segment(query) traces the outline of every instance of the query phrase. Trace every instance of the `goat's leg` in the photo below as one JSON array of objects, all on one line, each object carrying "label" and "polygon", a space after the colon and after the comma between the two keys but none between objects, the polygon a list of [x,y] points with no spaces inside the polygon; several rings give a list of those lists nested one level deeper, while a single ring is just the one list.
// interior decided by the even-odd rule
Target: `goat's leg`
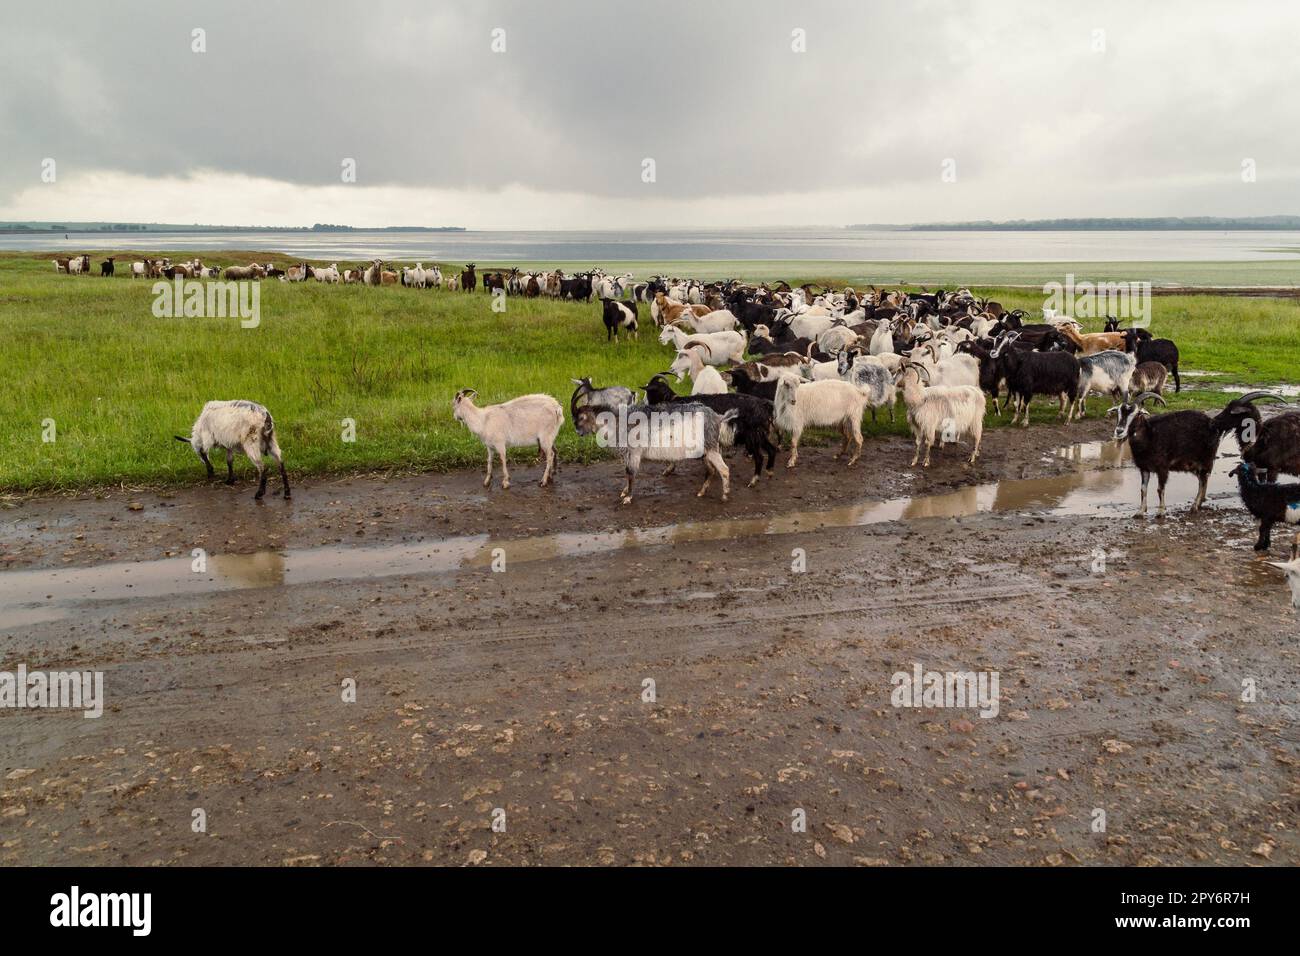
[{"label": "goat's leg", "polygon": [[918,430],[915,436],[915,453],[909,467],[915,467],[917,464],[920,458],[922,442],[922,433]]},{"label": "goat's leg", "polygon": [[1140,470],[1140,509],[1136,517],[1145,517],[1147,510],[1147,492],[1150,475],[1149,471]]},{"label": "goat's leg", "polygon": [[705,495],[714,475],[715,467],[712,461],[715,453],[711,453],[705,456],[704,461],[706,472],[705,480],[697,493],[697,497],[702,497]]},{"label": "goat's leg", "polygon": [[1271,528],[1274,522],[1270,520],[1261,520],[1258,539],[1254,546],[1254,550],[1259,551],[1268,551],[1271,545]]},{"label": "goat's leg", "polygon": [[200,450],[198,454],[206,469],[209,480],[215,476],[215,471],[212,465],[209,457],[206,451]]},{"label": "goat's leg", "polygon": [[278,464],[282,485],[282,490],[283,498],[287,500],[291,497],[291,492],[285,468],[281,451],[273,436],[269,445],[268,452]]},{"label": "goat's leg", "polygon": [[763,449],[760,439],[751,436],[750,440],[747,442],[746,449],[754,465],[754,474],[747,487],[754,487],[758,482],[761,476],[763,467]]},{"label": "goat's leg", "polygon": [[774,473],[774,465],[778,448],[771,440],[769,436],[765,435],[762,438],[762,444],[767,456],[767,462],[766,469],[769,475]]},{"label": "goat's leg", "polygon": [[632,500],[632,492],[635,473],[632,468],[628,467],[625,470],[625,484],[624,488],[620,494],[621,503],[625,505],[630,504]]},{"label": "goat's leg", "polygon": [[787,462],[787,469],[791,469],[796,466],[798,458],[798,445],[801,434],[801,430],[796,430],[792,433],[791,454]]},{"label": "goat's leg", "polygon": [[490,487],[492,477],[493,463],[493,451],[491,446],[487,446],[487,469],[486,476],[483,483],[484,488]]},{"label": "goat's leg", "polygon": [[1198,475],[1198,490],[1191,508],[1191,512],[1198,512],[1203,506],[1206,498],[1209,475],[1209,472]]},{"label": "goat's leg", "polygon": [[847,464],[848,467],[852,467],[859,459],[863,448],[863,439],[861,431],[860,418],[855,418],[849,422],[855,445],[854,451]]},{"label": "goat's leg", "polygon": [[226,461],[228,474],[225,483],[228,485],[232,485],[236,482],[233,468],[234,450],[229,448],[225,450],[226,454]]},{"label": "goat's leg", "polygon": [[719,454],[715,468],[721,479],[722,489],[721,501],[726,502],[729,498],[730,483],[729,478],[729,467]]},{"label": "goat's leg", "polygon": [[930,465],[931,459],[931,450],[935,437],[932,432],[925,435],[925,453],[922,467],[927,469]]},{"label": "goat's leg", "polygon": [[553,444],[542,445],[539,441],[539,448],[541,450],[546,462],[541,482],[541,487],[545,487],[551,483],[553,479],[553,467],[555,455]]},{"label": "goat's leg", "polygon": [[1168,471],[1157,471],[1158,495],[1158,517],[1164,517],[1166,509],[1166,496],[1165,494],[1168,477]]},{"label": "goat's leg", "polygon": [[501,486],[504,491],[510,487],[510,479],[507,462],[507,447],[503,444],[497,447],[496,452],[500,460],[503,476]]},{"label": "goat's leg", "polygon": [[258,486],[255,495],[255,500],[261,500],[264,496],[268,477],[267,470],[263,461],[259,442],[250,440],[244,443],[243,450],[246,455],[254,465],[257,471]]},{"label": "goat's leg", "polygon": [[974,444],[974,448],[969,460],[969,464],[974,464],[977,460],[982,439],[982,421],[977,421],[973,432]]},{"label": "goat's leg", "polygon": [[839,426],[839,430],[842,441],[840,450],[833,456],[834,460],[838,460],[846,453],[850,440],[847,422],[842,421]]}]

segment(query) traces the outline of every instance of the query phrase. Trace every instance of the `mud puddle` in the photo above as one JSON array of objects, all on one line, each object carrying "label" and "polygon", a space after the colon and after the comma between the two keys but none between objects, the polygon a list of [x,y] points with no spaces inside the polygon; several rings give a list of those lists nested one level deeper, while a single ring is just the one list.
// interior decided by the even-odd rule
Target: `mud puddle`
[{"label": "mud puddle", "polygon": [[[1139,476],[1130,464],[1127,447],[1099,441],[1060,447],[1053,454],[1077,467],[1062,475],[975,484],[946,493],[862,502],[826,510],[792,511],[756,518],[707,520],[601,532],[570,532],[511,538],[482,534],[450,537],[426,543],[363,547],[321,547],[234,554],[207,554],[197,551],[162,560],[119,562],[56,570],[13,571],[0,574],[0,630],[61,619],[85,601],[115,601],[407,575],[445,574],[490,567],[496,562],[526,563],[597,555],[621,550],[931,519],[951,519],[989,513],[1014,513],[1072,517],[1128,516],[1139,501]],[[1195,493],[1195,480],[1187,474],[1170,477],[1167,499],[1171,506],[1184,504]],[[1232,462],[1220,459],[1210,483],[1210,497],[1235,494],[1235,481],[1227,475]],[[1149,492],[1152,509],[1156,502],[1154,487]]]}]

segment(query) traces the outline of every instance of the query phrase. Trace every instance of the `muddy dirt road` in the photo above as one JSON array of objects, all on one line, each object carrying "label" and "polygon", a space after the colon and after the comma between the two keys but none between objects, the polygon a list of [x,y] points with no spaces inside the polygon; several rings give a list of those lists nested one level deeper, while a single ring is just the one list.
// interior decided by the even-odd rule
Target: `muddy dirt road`
[{"label": "muddy dirt road", "polygon": [[[293,502],[252,503],[250,485],[19,502],[0,515],[0,670],[102,670],[106,704],[98,720],[67,710],[0,709],[0,863],[149,864],[1120,864],[1294,864],[1300,856],[1300,742],[1297,676],[1300,629],[1279,573],[1251,555],[1252,528],[1221,468],[1207,514],[1186,516],[1192,481],[1173,479],[1169,519],[1135,521],[1136,480],[1094,419],[1079,426],[991,432],[975,468],[947,449],[927,475],[905,468],[911,449],[899,439],[875,442],[852,472],[833,464],[826,449],[807,449],[798,467],[747,491],[748,465],[733,456],[733,500],[694,499],[700,467],[644,481],[634,505],[618,507],[616,465],[561,468],[555,490],[536,489],[536,468],[520,463],[511,492],[484,492],[474,475],[300,482]],[[892,675],[922,670],[998,672],[997,717],[973,709],[891,707]]]}]

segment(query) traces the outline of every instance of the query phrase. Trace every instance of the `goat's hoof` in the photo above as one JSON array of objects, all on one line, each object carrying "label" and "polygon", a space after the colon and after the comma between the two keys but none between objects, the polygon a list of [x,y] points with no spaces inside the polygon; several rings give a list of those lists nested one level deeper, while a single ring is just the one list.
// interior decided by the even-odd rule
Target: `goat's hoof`
[{"label": "goat's hoof", "polygon": [[489,488],[491,483],[491,478],[489,477],[482,482],[482,487]]},{"label": "goat's hoof", "polygon": [[729,495],[725,493],[720,498],[721,502],[725,503],[729,501]]},{"label": "goat's hoof", "polygon": [[759,479],[757,475],[751,479],[747,485],[747,487],[752,488],[757,484]]},{"label": "goat's hoof", "polygon": [[223,483],[228,486],[232,486],[236,483],[234,479],[226,479]]},{"label": "goat's hoof", "polygon": [[511,484],[507,481],[503,481],[501,485],[502,490],[508,490]]},{"label": "goat's hoof", "polygon": [[632,497],[620,497],[620,501],[622,505],[629,505],[632,501]]}]

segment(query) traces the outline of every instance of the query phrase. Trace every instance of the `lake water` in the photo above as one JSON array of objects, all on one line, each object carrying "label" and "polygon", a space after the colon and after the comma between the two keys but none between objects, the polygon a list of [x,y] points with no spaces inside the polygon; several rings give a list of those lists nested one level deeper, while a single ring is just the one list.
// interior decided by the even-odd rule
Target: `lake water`
[{"label": "lake water", "polygon": [[202,233],[184,234],[76,233],[53,236],[0,235],[0,250],[89,251],[107,249],[223,249],[262,250],[313,259],[353,260],[376,257],[391,260],[575,262],[714,260],[822,260],[892,262],[1004,262],[1207,261],[1294,260],[1300,257],[1300,232],[1262,231],[1224,231],[905,232],[828,229],[526,232],[522,231],[302,233],[298,232]]}]

